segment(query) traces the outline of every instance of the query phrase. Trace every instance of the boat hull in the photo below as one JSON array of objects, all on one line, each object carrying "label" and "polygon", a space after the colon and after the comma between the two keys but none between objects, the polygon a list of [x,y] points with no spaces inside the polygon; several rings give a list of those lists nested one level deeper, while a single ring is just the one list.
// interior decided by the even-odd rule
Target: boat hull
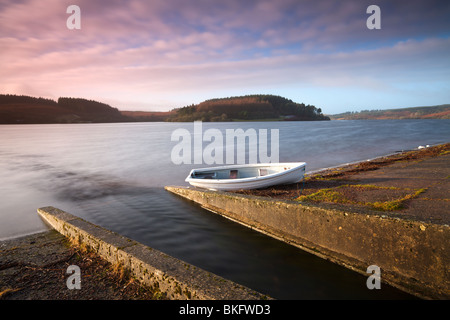
[{"label": "boat hull", "polygon": [[[193,169],[185,181],[189,183],[193,186],[213,190],[231,191],[235,190],[258,189],[264,188],[276,185],[289,184],[300,182],[304,178],[306,163],[302,162],[296,163],[286,163],[238,165],[197,169]],[[242,177],[238,176],[233,178],[229,177],[224,178],[225,175],[232,176],[235,172],[237,174],[241,173]]]}]

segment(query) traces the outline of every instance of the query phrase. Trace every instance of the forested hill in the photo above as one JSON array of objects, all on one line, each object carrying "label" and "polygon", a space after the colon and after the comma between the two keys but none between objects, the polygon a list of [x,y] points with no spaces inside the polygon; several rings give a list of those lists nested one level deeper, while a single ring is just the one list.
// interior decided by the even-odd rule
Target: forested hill
[{"label": "forested hill", "polygon": [[397,119],[450,119],[450,104],[446,104],[442,105],[423,107],[418,107],[394,109],[382,110],[365,110],[358,112],[348,112],[328,116],[333,120],[367,120],[372,119],[376,120]]},{"label": "forested hill", "polygon": [[0,94],[0,124],[80,123],[134,122],[139,121],[170,121],[189,122],[198,120],[203,121],[246,121],[267,120],[278,121],[285,120],[292,121],[329,120],[329,118],[323,115],[321,109],[310,105],[296,103],[291,100],[282,97],[271,95],[255,95],[207,100],[198,104],[175,109],[169,112],[122,111],[103,103],[91,100],[76,98],[61,97],[57,101],[49,99],[18,95]]},{"label": "forested hill", "polygon": [[331,120],[322,114],[322,110],[311,105],[306,105],[302,103],[296,103],[291,100],[279,96],[271,95],[249,95],[243,96],[207,100],[198,104],[175,109],[173,114],[169,116],[168,121],[194,121],[198,120],[203,121],[243,121],[272,120],[277,121],[281,120],[300,121],[327,120]]},{"label": "forested hill", "polygon": [[125,116],[117,109],[106,104],[90,100],[75,98],[60,98],[56,101],[49,99],[26,96],[0,94],[0,124],[17,124],[62,123],[79,123],[92,122],[101,123],[130,121],[130,118]]}]

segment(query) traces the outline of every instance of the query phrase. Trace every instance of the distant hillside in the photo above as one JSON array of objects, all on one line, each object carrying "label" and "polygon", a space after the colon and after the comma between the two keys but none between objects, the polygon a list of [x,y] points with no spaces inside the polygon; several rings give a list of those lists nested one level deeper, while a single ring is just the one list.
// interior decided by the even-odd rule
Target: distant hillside
[{"label": "distant hillside", "polygon": [[295,103],[291,100],[282,97],[270,95],[255,95],[207,100],[199,104],[178,108],[168,112],[122,111],[100,102],[78,98],[61,97],[56,101],[50,99],[30,97],[31,96],[0,94],[0,124],[81,123],[137,122],[164,121],[180,122],[200,120],[205,121],[251,121],[262,120],[285,121],[331,120],[323,115],[321,109],[310,105]]},{"label": "distant hillside", "polygon": [[235,121],[278,120],[301,121],[326,120],[331,120],[322,114],[322,110],[310,105],[296,103],[291,100],[279,96],[269,95],[249,95],[242,96],[207,100],[196,105],[192,105],[177,109],[175,109],[173,114],[169,116],[168,121],[174,121],[187,122],[199,120],[206,122],[209,121]]},{"label": "distant hillside", "polygon": [[329,115],[330,119],[335,120],[368,120],[373,119],[377,120],[394,119],[450,119],[450,104],[443,105],[433,106],[407,108],[383,110],[365,110],[358,112],[349,112],[338,114],[333,115]]},{"label": "distant hillside", "polygon": [[80,123],[91,122],[95,123],[120,122],[130,121],[131,119],[121,114],[119,110],[106,104],[90,100],[75,98],[60,98],[56,101],[49,99],[15,95],[0,95],[0,124],[24,124],[57,123]]},{"label": "distant hillside", "polygon": [[173,111],[163,112],[153,111],[155,112],[149,111],[121,111],[121,114],[137,122],[162,122],[167,121],[168,118],[176,112]]}]

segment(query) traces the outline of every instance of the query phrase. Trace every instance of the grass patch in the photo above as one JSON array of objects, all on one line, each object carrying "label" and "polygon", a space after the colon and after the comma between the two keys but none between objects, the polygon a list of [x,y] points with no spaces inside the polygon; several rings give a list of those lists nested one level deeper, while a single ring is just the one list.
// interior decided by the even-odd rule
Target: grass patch
[{"label": "grass patch", "polygon": [[[312,194],[300,196],[295,200],[303,202],[312,202],[321,203],[319,202],[346,204],[361,205],[370,207],[376,210],[385,211],[393,211],[403,209],[405,201],[415,198],[420,194],[426,191],[426,189],[418,189],[418,190],[406,188],[387,187],[383,187],[371,185],[355,185],[347,184],[331,188],[322,189]],[[378,201],[374,198],[382,196],[385,197],[390,196],[389,191],[402,192],[407,194],[395,197],[392,200]],[[375,196],[367,193],[370,191],[375,191],[379,194]]]}]

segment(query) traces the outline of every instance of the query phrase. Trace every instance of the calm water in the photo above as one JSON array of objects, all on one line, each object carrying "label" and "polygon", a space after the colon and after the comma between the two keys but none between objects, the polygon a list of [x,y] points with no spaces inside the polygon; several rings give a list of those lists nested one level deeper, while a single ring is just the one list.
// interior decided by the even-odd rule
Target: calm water
[{"label": "calm water", "polygon": [[[46,230],[45,226],[36,213],[38,207],[52,205],[210,271],[280,299],[403,299],[409,296],[387,286],[380,290],[367,290],[365,283],[367,278],[246,228],[203,209],[164,190],[163,185],[185,185],[184,180],[191,168],[202,166],[189,164],[175,165],[171,159],[171,150],[178,143],[170,141],[174,129],[185,128],[193,133],[193,123],[126,123],[116,124],[32,125],[0,126],[0,240]],[[225,129],[279,129],[280,140],[279,161],[304,161],[308,163],[307,171],[368,159],[402,150],[414,149],[422,145],[448,142],[450,135],[450,120],[392,120],[388,121],[362,121],[227,123],[203,123],[203,129],[216,128],[225,133]]]}]

